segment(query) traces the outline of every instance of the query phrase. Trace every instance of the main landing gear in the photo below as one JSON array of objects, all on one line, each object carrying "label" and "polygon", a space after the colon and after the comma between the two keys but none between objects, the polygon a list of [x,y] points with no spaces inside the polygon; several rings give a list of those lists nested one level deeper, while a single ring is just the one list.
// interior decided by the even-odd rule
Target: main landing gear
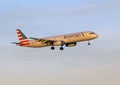
[{"label": "main landing gear", "polygon": [[62,47],[60,47],[60,50],[64,50],[64,48]]},{"label": "main landing gear", "polygon": [[92,45],[91,44],[88,40],[88,45]]},{"label": "main landing gear", "polygon": [[61,41],[61,45],[60,50],[64,50],[63,45],[64,47],[65,42],[63,41]]},{"label": "main landing gear", "polygon": [[[62,46],[61,45],[60,50],[64,50],[64,47]],[[54,48],[52,45],[51,50],[55,50],[55,46]]]},{"label": "main landing gear", "polygon": [[[63,47],[65,43],[63,42],[65,41],[61,41],[61,45],[60,50],[64,50],[64,47]],[[54,50],[55,48],[53,42],[52,45],[51,50]]]},{"label": "main landing gear", "polygon": [[56,48],[52,46],[51,49],[52,50],[54,50]]}]

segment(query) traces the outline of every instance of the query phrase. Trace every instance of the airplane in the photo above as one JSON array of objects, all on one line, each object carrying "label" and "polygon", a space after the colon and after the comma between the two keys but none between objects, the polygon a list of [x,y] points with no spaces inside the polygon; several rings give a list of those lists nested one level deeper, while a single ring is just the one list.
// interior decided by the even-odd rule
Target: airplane
[{"label": "airplane", "polygon": [[59,35],[50,37],[40,38],[27,37],[20,29],[16,29],[17,37],[18,35],[19,42],[13,42],[11,43],[18,45],[16,46],[28,47],[37,48],[51,46],[51,50],[54,50],[55,48],[55,46],[60,46],[60,50],[64,50],[64,46],[69,47],[73,47],[77,45],[77,42],[88,41],[88,46],[89,44],[90,46],[90,42],[89,41],[94,39],[98,38],[98,35],[95,33],[91,31],[87,31],[75,33],[72,33],[63,35]]}]

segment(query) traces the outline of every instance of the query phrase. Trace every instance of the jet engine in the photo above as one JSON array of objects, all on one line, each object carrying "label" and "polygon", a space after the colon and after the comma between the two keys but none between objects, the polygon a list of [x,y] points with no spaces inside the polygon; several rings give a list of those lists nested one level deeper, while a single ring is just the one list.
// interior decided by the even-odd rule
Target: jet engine
[{"label": "jet engine", "polygon": [[71,43],[67,43],[65,44],[67,48],[68,47],[72,47],[77,45],[77,43],[75,42]]}]

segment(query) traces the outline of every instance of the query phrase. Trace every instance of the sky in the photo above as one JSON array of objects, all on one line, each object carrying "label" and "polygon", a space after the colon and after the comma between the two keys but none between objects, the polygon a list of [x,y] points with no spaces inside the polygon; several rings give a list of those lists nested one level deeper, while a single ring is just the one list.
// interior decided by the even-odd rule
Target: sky
[{"label": "sky", "polygon": [[[0,0],[0,46],[0,85],[81,85],[120,85],[120,42],[119,44],[120,38],[120,4],[120,0]],[[58,46],[55,51],[50,51],[50,47],[40,48],[31,48],[19,47],[12,44],[9,42],[19,42],[15,31],[18,27],[20,29],[29,37],[38,37],[38,38],[56,35],[70,33],[85,31],[93,31],[99,35],[99,38],[91,41],[91,46],[87,46],[87,42],[83,42],[77,43],[77,46],[72,48],[66,47],[64,51],[60,51]]]}]

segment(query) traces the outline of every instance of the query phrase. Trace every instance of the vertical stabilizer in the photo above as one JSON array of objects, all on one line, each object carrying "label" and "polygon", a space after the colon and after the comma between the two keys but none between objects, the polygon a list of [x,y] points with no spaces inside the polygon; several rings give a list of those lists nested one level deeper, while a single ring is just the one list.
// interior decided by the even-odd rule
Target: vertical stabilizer
[{"label": "vertical stabilizer", "polygon": [[30,41],[29,40],[25,35],[20,29],[16,29],[16,32],[18,36],[18,38],[20,42],[20,46],[25,46],[30,44]]}]

